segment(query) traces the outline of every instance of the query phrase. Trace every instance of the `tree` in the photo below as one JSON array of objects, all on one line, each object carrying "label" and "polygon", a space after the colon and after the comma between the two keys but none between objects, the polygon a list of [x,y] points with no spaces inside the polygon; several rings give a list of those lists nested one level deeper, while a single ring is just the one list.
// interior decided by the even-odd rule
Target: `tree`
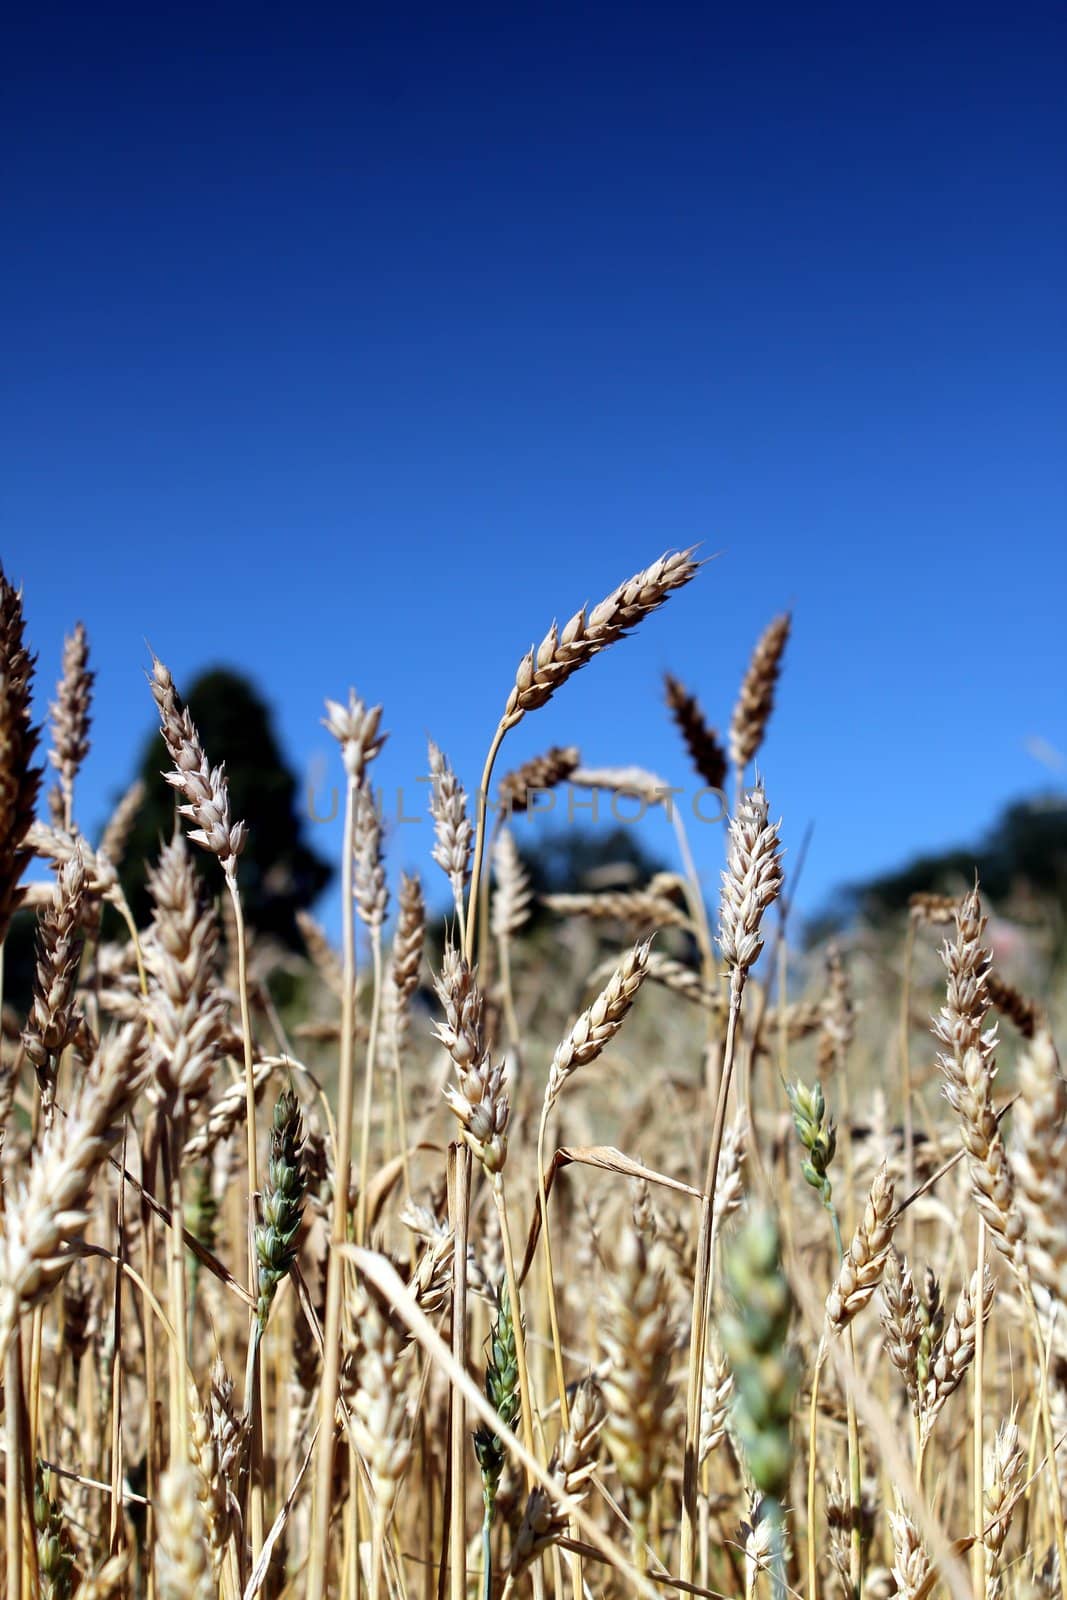
[{"label": "tree", "polygon": [[[269,707],[244,675],[222,667],[204,672],[188,689],[187,704],[211,764],[225,763],[233,818],[248,823],[249,836],[240,860],[239,886],[249,926],[293,949],[303,949],[295,918],[296,911],[309,907],[330,881],[333,870],[306,842],[300,813],[298,781],[287,765],[276,736]],[[157,730],[146,744],[139,770],[147,792],[128,844],[122,871],[123,885],[140,926],[150,914],[145,868],[157,857],[161,840],[171,837],[175,815],[175,793],[161,775],[168,765],[165,748]],[[214,894],[220,888],[210,862],[197,851],[197,860]]]},{"label": "tree", "polygon": [[892,872],[845,886],[830,905],[805,927],[807,943],[815,943],[857,918],[880,928],[906,912],[912,893],[937,892],[958,895],[971,885],[977,872],[984,898],[1003,909],[1038,905],[1060,922],[1067,911],[1067,800],[1062,794],[1047,794],[1009,804],[983,838],[970,845],[953,847],[937,854],[923,853]]},{"label": "tree", "polygon": [[538,895],[579,891],[639,888],[657,872],[666,870],[666,864],[648,850],[638,831],[633,826],[614,826],[604,830],[583,826],[552,829],[541,834],[532,831],[528,841],[523,843],[519,829],[515,830],[520,843],[520,852],[535,891]]}]

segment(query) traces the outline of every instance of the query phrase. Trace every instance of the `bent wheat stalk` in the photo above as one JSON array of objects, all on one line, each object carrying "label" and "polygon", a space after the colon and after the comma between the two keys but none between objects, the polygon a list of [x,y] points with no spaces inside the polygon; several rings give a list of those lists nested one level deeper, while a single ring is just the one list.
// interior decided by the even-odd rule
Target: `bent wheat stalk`
[{"label": "bent wheat stalk", "polygon": [[583,606],[560,631],[554,622],[540,644],[531,648],[519,664],[513,686],[489,748],[478,793],[477,820],[467,904],[464,953],[468,961],[473,960],[474,936],[485,839],[487,800],[497,753],[506,734],[527,712],[544,706],[566,679],[664,604],[671,593],[693,579],[699,567],[692,548],[667,554],[617,588],[589,612]]}]

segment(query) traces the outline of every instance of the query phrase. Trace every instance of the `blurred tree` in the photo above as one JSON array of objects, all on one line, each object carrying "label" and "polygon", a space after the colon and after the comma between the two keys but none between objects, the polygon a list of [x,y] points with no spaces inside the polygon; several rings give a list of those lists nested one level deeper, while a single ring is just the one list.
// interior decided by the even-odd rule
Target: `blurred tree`
[{"label": "blurred tree", "polygon": [[[540,904],[540,896],[559,893],[638,889],[659,871],[667,870],[667,863],[648,850],[635,826],[594,827],[582,826],[541,830],[535,822],[520,818],[511,825],[535,897],[529,921],[521,938],[547,959],[559,939],[560,917]],[[446,930],[453,928],[450,902],[441,921],[432,921],[426,937],[430,970],[439,968]],[[621,924],[611,920],[588,920],[591,935],[606,949],[616,949],[627,940]],[[436,870],[429,886],[440,905],[445,905]]]},{"label": "blurred tree", "polygon": [[[233,819],[248,822],[249,836],[239,865],[239,884],[246,917],[257,933],[272,937],[291,949],[304,949],[294,918],[299,909],[308,908],[331,880],[333,869],[305,841],[297,778],[288,767],[275,734],[270,709],[247,678],[236,671],[216,667],[200,675],[188,689],[187,704],[211,764],[225,763]],[[122,873],[123,884],[139,926],[151,914],[144,869],[157,857],[160,841],[171,836],[175,815],[175,792],[161,776],[168,764],[165,747],[157,729],[147,742],[139,769],[147,794],[128,843]],[[221,888],[216,866],[198,850],[195,857],[214,895]]]},{"label": "blurred tree", "polygon": [[605,829],[574,826],[540,834],[530,829],[527,842],[523,841],[521,827],[514,828],[521,855],[537,894],[638,888],[656,873],[666,869],[666,864],[648,850],[637,829],[631,826],[616,826]]},{"label": "blurred tree", "polygon": [[1047,922],[1051,913],[1058,923],[1067,911],[1067,798],[1049,793],[1010,804],[978,844],[919,855],[900,868],[844,887],[829,907],[806,924],[806,940],[813,944],[857,917],[877,927],[906,912],[910,896],[918,891],[958,895],[972,884],[977,871],[984,899],[1006,912]]}]

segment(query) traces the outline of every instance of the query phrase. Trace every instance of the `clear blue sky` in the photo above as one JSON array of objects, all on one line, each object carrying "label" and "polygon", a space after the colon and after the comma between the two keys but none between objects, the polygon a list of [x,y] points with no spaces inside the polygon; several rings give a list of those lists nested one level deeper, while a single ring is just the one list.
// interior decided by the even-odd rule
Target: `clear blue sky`
[{"label": "clear blue sky", "polygon": [[[95,738],[79,809],[91,828],[126,781],[153,715],[142,673],[147,637],[182,681],[220,659],[251,671],[275,706],[285,746],[302,773],[335,754],[319,722],[322,697],[355,686],[386,705],[385,784],[412,784],[430,730],[472,787],[518,658],[535,636],[669,547],[698,541],[720,557],[640,633],[596,662],[508,740],[506,765],[552,742],[578,741],[592,762],[640,761],[682,781],[685,762],[660,709],[660,672],[678,671],[723,723],[754,638],[776,609],[795,608],[795,637],[763,768],[789,843],[816,824],[801,902],[811,908],[838,882],[980,831],[1004,801],[1059,779],[1027,752],[1034,738],[1064,753],[1067,266],[1063,8],[961,6],[54,6],[25,9],[5,21],[2,557],[25,591],[32,635],[50,692],[65,628],[86,620],[99,676]],[[427,852],[429,828],[400,830],[395,853],[407,865]],[[710,878],[720,864],[717,835],[702,852]]]}]

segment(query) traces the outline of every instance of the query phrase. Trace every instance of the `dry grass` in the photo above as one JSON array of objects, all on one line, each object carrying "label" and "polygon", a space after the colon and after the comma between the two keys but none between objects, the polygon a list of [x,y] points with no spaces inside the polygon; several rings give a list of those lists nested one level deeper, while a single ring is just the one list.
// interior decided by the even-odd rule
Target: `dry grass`
[{"label": "dry grass", "polygon": [[[485,799],[506,733],[698,574],[692,551],[664,556],[546,638],[520,662],[471,807],[459,776],[432,745],[435,893],[404,876],[390,924],[388,853],[368,794],[383,712],[352,693],[325,708],[346,774],[342,949],[308,916],[301,1007],[280,1019],[245,934],[239,884],[246,823],[231,818],[222,751],[206,752],[164,665],[150,673],[182,829],[149,865],[153,916],[135,930],[116,872],[141,795],[131,790],[95,847],[78,829],[77,778],[88,748],[92,687],[85,628],[73,630],[51,714],[50,754],[58,776],[49,823],[33,820],[41,775],[20,595],[0,581],[0,931],[20,904],[33,855],[53,871],[53,889],[38,895],[38,978],[28,1014],[5,1026],[0,1061],[0,1353],[3,1357],[3,1599],[121,1596],[407,1600],[682,1593],[712,1595],[1064,1597],[1067,1478],[1067,1090],[1050,1029],[1053,996],[1026,993],[993,968],[980,894],[916,897],[898,948],[859,943],[790,966],[783,942],[783,839],[761,780],[744,785],[767,731],[791,620],[781,615],[760,639],[728,727],[736,799],[724,863],[718,829],[705,829],[695,860],[664,781],[633,766],[583,770],[577,748],[553,748],[501,778],[492,830]],[[679,842],[674,868],[628,890],[555,894],[541,928],[507,818],[561,782],[604,789],[668,808]],[[701,784],[724,788],[728,762],[693,693],[669,677],[667,700]],[[445,892],[451,906],[439,970],[426,970],[427,903]],[[199,900],[188,841],[210,854],[217,904]],[[990,1017],[1010,1022],[1005,1050]]]}]

